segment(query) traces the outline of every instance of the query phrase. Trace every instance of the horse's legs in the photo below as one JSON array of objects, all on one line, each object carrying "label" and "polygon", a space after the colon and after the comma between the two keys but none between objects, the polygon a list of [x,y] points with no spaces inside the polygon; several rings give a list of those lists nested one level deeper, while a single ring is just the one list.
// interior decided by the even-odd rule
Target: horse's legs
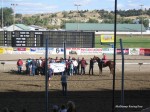
[{"label": "horse's legs", "polygon": [[109,67],[110,71],[110,75],[111,73],[113,76],[113,72],[114,68],[110,65]]},{"label": "horse's legs", "polygon": [[99,75],[102,75],[102,65],[99,65]]}]

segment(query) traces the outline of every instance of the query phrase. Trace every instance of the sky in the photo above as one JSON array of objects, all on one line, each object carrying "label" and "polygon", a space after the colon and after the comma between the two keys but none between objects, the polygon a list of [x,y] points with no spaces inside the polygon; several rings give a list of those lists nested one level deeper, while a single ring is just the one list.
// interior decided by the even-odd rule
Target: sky
[{"label": "sky", "polygon": [[[77,10],[77,6],[74,5],[76,4],[81,6],[78,6],[78,10],[98,10],[105,9],[103,10],[113,11],[114,9],[115,0],[0,0],[1,4],[0,2],[1,7],[12,7],[15,11],[15,13],[25,14],[29,14],[46,13],[51,13],[63,11]],[[150,4],[149,0],[117,0],[117,9],[125,10],[132,9],[141,9],[150,8]],[[143,5],[142,7],[140,6]]]}]

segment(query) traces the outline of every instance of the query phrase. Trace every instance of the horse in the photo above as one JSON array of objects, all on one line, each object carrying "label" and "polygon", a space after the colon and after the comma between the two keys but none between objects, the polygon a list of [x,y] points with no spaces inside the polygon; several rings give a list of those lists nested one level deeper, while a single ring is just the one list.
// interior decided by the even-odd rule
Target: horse
[{"label": "horse", "polygon": [[96,61],[97,61],[99,69],[99,75],[102,74],[102,68],[107,67],[109,67],[110,71],[110,74],[113,74],[114,66],[114,62],[110,60],[109,60],[105,63],[102,61],[103,60],[98,57],[94,56],[93,60],[94,59]]}]

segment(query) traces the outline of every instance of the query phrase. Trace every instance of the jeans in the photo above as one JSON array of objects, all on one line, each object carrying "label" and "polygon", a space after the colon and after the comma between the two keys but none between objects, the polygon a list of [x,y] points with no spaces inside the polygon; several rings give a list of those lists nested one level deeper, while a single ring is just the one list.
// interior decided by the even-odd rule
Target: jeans
[{"label": "jeans", "polygon": [[89,71],[89,75],[91,71],[92,69],[92,76],[93,74],[93,66],[90,66]]},{"label": "jeans", "polygon": [[85,67],[81,67],[81,75],[84,74],[85,74]]},{"label": "jeans", "polygon": [[73,69],[70,69],[70,75],[73,75]]},{"label": "jeans", "polygon": [[21,74],[22,68],[22,66],[18,66],[18,73]]},{"label": "jeans", "polygon": [[65,97],[67,94],[67,82],[62,82],[62,92]]},{"label": "jeans", "polygon": [[34,77],[35,73],[36,66],[32,66],[32,74]]},{"label": "jeans", "polygon": [[74,73],[77,74],[77,68],[78,67],[74,66]]}]

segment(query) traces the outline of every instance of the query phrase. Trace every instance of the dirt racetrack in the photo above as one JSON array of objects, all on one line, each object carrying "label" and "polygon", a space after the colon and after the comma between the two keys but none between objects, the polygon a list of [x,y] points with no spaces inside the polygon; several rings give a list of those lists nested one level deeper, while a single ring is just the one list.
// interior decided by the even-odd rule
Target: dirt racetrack
[{"label": "dirt racetrack", "polygon": [[[66,104],[70,100],[75,102],[77,110],[77,112],[111,112],[112,104],[112,75],[109,74],[108,68],[104,68],[103,75],[99,76],[98,73],[98,68],[96,64],[94,67],[94,75],[90,76],[88,73],[88,65],[86,71],[87,75],[79,75],[69,76],[68,81],[68,93],[66,97],[63,96],[61,90],[60,75],[54,75],[51,84],[53,85],[49,89],[49,112],[51,112],[52,106],[56,104],[56,105],[61,106],[61,104]],[[14,61],[21,57],[23,59],[28,58],[29,56],[23,55],[0,55],[1,58],[0,61],[7,63],[3,66],[1,63],[0,68],[0,112],[5,106],[12,110],[20,111],[21,112],[23,108],[27,108],[27,112],[45,112],[45,76],[28,76],[24,74],[20,75],[10,72],[11,69],[17,69]],[[150,56],[125,56],[125,71],[124,90],[125,88],[124,95],[124,103],[125,107],[121,109],[126,110],[123,112],[135,112],[140,111],[145,108],[150,107],[150,65],[147,63],[150,63]],[[117,56],[116,74],[115,93],[115,112],[119,112],[121,108],[121,67],[121,56]],[[88,60],[93,56],[83,56]],[[39,58],[41,55],[35,56],[30,56],[31,57]],[[141,67],[138,63],[145,63]],[[110,59],[114,57],[109,56]],[[82,55],[78,57],[83,57]]]}]

